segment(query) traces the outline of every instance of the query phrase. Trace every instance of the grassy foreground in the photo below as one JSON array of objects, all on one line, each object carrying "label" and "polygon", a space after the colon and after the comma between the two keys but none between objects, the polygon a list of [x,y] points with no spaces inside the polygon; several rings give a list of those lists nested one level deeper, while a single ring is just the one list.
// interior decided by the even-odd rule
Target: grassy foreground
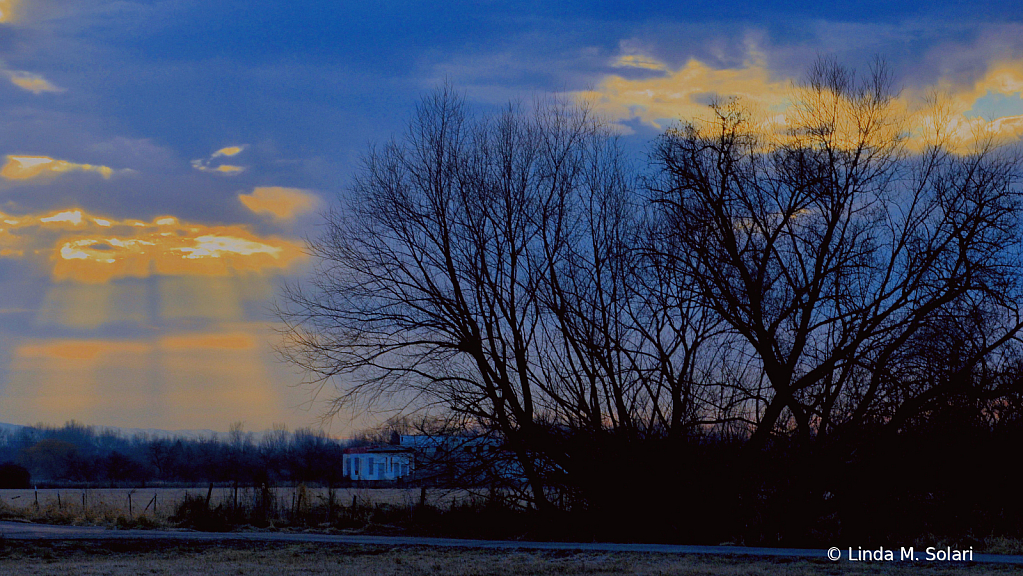
[{"label": "grassy foreground", "polygon": [[615,575],[619,574],[729,576],[891,575],[927,574],[933,576],[1015,574],[1019,567],[1005,566],[983,566],[961,567],[834,563],[822,560],[761,559],[628,553],[594,553],[551,551],[494,551],[408,547],[337,545],[290,545],[232,542],[215,544],[205,543],[109,541],[91,542],[19,542],[0,540],[0,575],[56,575],[73,574],[86,576],[157,575],[220,575],[285,576],[289,575],[376,576],[450,575],[454,576],[585,575]]}]

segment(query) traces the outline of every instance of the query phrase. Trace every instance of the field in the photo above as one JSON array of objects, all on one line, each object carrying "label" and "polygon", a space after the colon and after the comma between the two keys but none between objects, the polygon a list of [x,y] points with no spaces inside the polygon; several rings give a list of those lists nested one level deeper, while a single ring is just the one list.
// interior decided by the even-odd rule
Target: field
[{"label": "field", "polygon": [[606,575],[629,574],[646,575],[757,576],[866,575],[897,576],[919,574],[934,576],[1005,575],[1017,573],[1019,567],[999,566],[979,566],[954,568],[889,564],[835,564],[822,560],[757,559],[734,557],[682,556],[664,554],[495,551],[347,545],[189,544],[170,542],[61,542],[41,543],[0,541],[0,574],[45,576],[63,574],[123,576],[128,575],[217,575],[285,576],[295,574],[346,576],[410,576],[433,575],[467,576],[574,575]]},{"label": "field", "polygon": [[[32,515],[37,513],[75,524],[112,522],[119,517],[132,518],[143,516],[157,524],[165,524],[186,496],[206,498],[209,487],[187,488],[100,488],[80,489],[0,490],[0,518],[8,510],[16,515]],[[419,502],[421,495],[419,488],[392,489],[334,488],[334,504],[338,506],[389,504],[408,507]],[[280,509],[292,509],[299,505],[307,507],[326,505],[329,500],[328,490],[324,488],[310,488],[282,487],[270,489],[273,501]],[[427,489],[426,504],[442,507],[450,506],[454,502],[472,498],[471,494],[463,490]],[[236,492],[232,487],[215,486],[210,494],[210,507],[234,505]],[[250,506],[260,498],[259,489],[241,486],[237,491],[237,505]]]}]

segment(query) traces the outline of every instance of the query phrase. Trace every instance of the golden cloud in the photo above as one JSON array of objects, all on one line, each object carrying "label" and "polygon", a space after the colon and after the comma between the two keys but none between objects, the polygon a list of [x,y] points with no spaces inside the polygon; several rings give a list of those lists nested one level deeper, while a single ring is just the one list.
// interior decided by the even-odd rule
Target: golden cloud
[{"label": "golden cloud", "polygon": [[1019,97],[1023,91],[1023,61],[997,61],[990,64],[984,74],[973,82],[964,83],[945,78],[940,79],[935,85],[907,91],[903,98],[908,101],[926,101],[927,106],[917,106],[916,115],[919,125],[924,127],[917,139],[925,141],[937,134],[951,142],[954,147],[967,147],[973,142],[991,139],[997,142],[1011,142],[1023,137],[1023,109],[1016,115],[1004,115],[999,117],[983,116],[983,98],[992,95]]},{"label": "golden cloud", "polygon": [[248,146],[244,145],[240,145],[238,146],[232,146],[226,147],[216,151],[212,154],[211,158],[214,158],[222,156],[234,156],[238,154],[244,150]]},{"label": "golden cloud", "polygon": [[156,351],[219,350],[256,350],[260,343],[252,332],[217,332],[177,333],[152,340],[55,339],[30,341],[15,348],[15,355],[20,358],[36,358],[62,360],[93,361],[100,360],[119,354],[146,354]]},{"label": "golden cloud", "polygon": [[[105,283],[118,278],[158,275],[175,276],[227,276],[247,272],[281,272],[304,256],[300,244],[277,237],[260,237],[241,225],[211,226],[183,222],[172,216],[157,217],[148,223],[138,220],[117,220],[92,216],[80,209],[69,209],[48,214],[17,216],[0,214],[0,256],[17,257],[33,253],[48,254],[53,265],[52,274],[55,280],[71,280],[88,283]],[[43,247],[47,241],[53,243],[49,249]]]},{"label": "golden cloud", "polygon": [[319,202],[318,197],[304,190],[294,188],[276,187],[256,187],[251,194],[239,194],[238,198],[241,203],[252,212],[259,214],[268,214],[279,219],[290,219],[298,215],[315,209]]},{"label": "golden cloud", "polygon": [[242,152],[248,145],[227,146],[216,151],[207,159],[197,159],[190,161],[193,168],[202,172],[212,172],[224,175],[237,175],[247,169],[245,167],[227,164],[221,164],[216,166],[212,166],[213,160],[220,157],[232,157]]},{"label": "golden cloud", "polygon": [[30,421],[62,422],[70,418],[121,426],[157,426],[171,429],[222,427],[233,421],[244,420],[253,427],[268,427],[272,422],[293,419],[287,403],[281,400],[279,381],[270,375],[262,330],[250,324],[239,331],[184,332],[137,340],[76,339],[45,339],[24,341],[15,347],[7,382],[4,409]]},{"label": "golden cloud", "polygon": [[74,360],[90,362],[117,354],[143,354],[151,352],[153,348],[151,344],[132,341],[100,340],[53,340],[26,344],[16,348],[15,355],[21,358],[35,358],[65,360]]},{"label": "golden cloud", "polygon": [[237,175],[244,171],[247,168],[233,165],[221,165],[214,167],[210,167],[203,164],[197,160],[192,162],[192,164],[195,169],[203,172],[213,172],[228,175]]},{"label": "golden cloud", "polygon": [[16,18],[17,0],[0,0],[0,23],[7,23],[15,21]]},{"label": "golden cloud", "polygon": [[40,75],[34,73],[22,71],[7,71],[8,76],[13,84],[25,90],[38,94],[45,92],[63,92],[66,90],[52,84]]},{"label": "golden cloud", "polygon": [[774,79],[762,59],[753,59],[740,68],[716,69],[694,59],[689,60],[682,68],[674,70],[653,58],[637,55],[622,56],[614,64],[618,67],[634,67],[665,71],[665,75],[651,78],[628,79],[616,74],[608,76],[593,90],[574,93],[577,97],[590,103],[599,112],[612,119],[638,119],[658,129],[663,121],[682,118],[698,120],[708,116],[707,104],[711,99],[737,97],[754,104],[765,110],[776,110],[786,107],[791,81]]},{"label": "golden cloud", "polygon": [[223,333],[178,335],[165,337],[160,340],[161,349],[170,350],[208,349],[227,350],[245,350],[254,349],[258,346],[255,338],[250,334],[242,332],[236,333]]},{"label": "golden cloud", "polygon": [[115,171],[111,167],[86,164],[82,164],[56,159],[47,156],[7,155],[7,162],[0,171],[0,176],[12,180],[23,180],[40,178],[75,171],[95,172],[109,179]]},{"label": "golden cloud", "polygon": [[[664,75],[651,78],[628,79],[616,74],[607,75],[593,90],[574,93],[576,97],[589,103],[598,112],[613,120],[637,120],[661,130],[665,121],[684,120],[698,123],[711,117],[707,104],[714,100],[723,101],[733,97],[761,114],[763,126],[783,126],[798,116],[799,110],[792,106],[795,80],[775,77],[761,55],[754,54],[742,67],[717,69],[693,59],[680,68],[673,69],[653,58],[641,55],[622,56],[612,64],[616,67],[637,68],[664,71]],[[988,119],[976,114],[976,106],[986,95],[997,94],[1018,97],[1023,91],[1023,61],[1000,61],[991,64],[985,74],[973,82],[963,83],[943,78],[935,84],[905,91],[892,105],[892,110],[918,129],[912,133],[908,145],[913,149],[920,149],[932,142],[938,134],[951,149],[964,149],[982,140],[1012,141],[1023,136],[1023,114]]]},{"label": "golden cloud", "polygon": [[613,65],[615,67],[634,68],[638,68],[661,71],[667,71],[667,67],[661,62],[653,58],[641,55],[626,55],[619,58]]}]

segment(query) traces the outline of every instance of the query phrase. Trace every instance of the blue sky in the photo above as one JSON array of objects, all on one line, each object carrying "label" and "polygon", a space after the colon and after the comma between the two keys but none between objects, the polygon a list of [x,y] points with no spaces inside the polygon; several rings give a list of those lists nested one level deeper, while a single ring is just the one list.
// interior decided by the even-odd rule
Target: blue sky
[{"label": "blue sky", "polygon": [[[0,0],[0,402],[0,421],[23,424],[74,419],[103,426],[220,429],[240,420],[250,429],[317,425],[321,409],[300,386],[301,375],[276,361],[270,303],[280,282],[303,277],[309,266],[301,251],[303,236],[315,234],[319,210],[337,201],[366,147],[399,131],[419,96],[447,79],[483,108],[548,92],[589,99],[597,110],[619,125],[637,150],[673,120],[698,114],[708,94],[739,95],[773,110],[784,106],[786,89],[821,54],[863,70],[876,54],[891,63],[907,107],[937,91],[953,102],[955,131],[986,130],[1012,142],[1023,132],[1023,6],[1013,2],[742,2],[706,3],[532,2],[358,2],[50,0]],[[331,422],[332,432],[344,435],[370,418]]]}]

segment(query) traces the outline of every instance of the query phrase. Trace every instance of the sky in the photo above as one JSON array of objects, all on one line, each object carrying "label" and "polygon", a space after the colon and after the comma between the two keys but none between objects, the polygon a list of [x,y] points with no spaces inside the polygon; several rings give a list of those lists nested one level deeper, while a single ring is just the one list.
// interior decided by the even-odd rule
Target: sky
[{"label": "sky", "polygon": [[[367,146],[398,134],[421,96],[448,81],[482,109],[550,93],[587,102],[617,127],[636,151],[678,120],[701,117],[712,98],[738,96],[772,114],[785,115],[792,87],[819,56],[827,56],[863,72],[878,55],[890,64],[905,108],[962,137],[984,133],[1014,143],[1023,132],[1023,4],[1016,2],[733,2],[346,1],[216,0],[0,0],[0,422],[61,424],[71,419],[104,427],[225,430],[237,421],[249,429],[320,427],[341,436],[373,423],[373,415],[352,414],[321,421],[330,388],[314,398],[297,369],[279,361],[273,349],[278,338],[271,305],[283,282],[301,281],[311,270],[303,242],[316,235],[323,210],[340,202]],[[939,119],[920,104],[937,94],[946,105]]]}]

